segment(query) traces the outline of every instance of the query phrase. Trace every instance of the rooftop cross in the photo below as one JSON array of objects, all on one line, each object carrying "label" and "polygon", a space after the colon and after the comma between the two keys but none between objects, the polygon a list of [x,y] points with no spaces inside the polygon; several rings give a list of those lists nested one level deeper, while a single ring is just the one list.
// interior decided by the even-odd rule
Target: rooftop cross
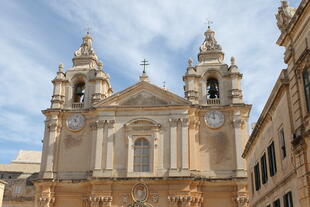
[{"label": "rooftop cross", "polygon": [[90,34],[90,30],[93,29],[89,26],[83,29],[86,30],[87,34]]},{"label": "rooftop cross", "polygon": [[150,65],[146,59],[145,58],[142,62],[141,60],[142,64],[139,64],[143,66],[143,73],[147,72],[145,70],[145,69],[147,65]]},{"label": "rooftop cross", "polygon": [[213,21],[212,21],[208,19],[207,18],[207,22],[204,23],[208,25],[208,27],[209,29],[212,23],[213,25]]}]

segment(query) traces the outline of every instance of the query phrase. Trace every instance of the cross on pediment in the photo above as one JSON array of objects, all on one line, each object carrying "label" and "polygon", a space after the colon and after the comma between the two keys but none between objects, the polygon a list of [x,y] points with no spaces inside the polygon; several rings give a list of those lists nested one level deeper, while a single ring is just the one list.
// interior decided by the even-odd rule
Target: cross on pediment
[{"label": "cross on pediment", "polygon": [[147,72],[145,70],[145,69],[147,65],[150,65],[146,59],[142,60],[144,61],[140,61],[143,62],[139,65],[143,66],[143,73]]}]

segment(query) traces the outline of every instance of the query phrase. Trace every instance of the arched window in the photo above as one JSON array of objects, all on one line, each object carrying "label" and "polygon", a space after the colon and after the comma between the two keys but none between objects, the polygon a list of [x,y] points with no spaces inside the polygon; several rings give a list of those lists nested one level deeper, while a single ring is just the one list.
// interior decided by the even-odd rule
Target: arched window
[{"label": "arched window", "polygon": [[81,82],[77,83],[74,87],[74,102],[78,103],[82,103],[84,102],[85,88],[85,84],[84,82]]},{"label": "arched window", "polygon": [[207,98],[210,99],[218,98],[220,97],[219,88],[219,84],[217,79],[213,78],[209,78],[207,81]]},{"label": "arched window", "polygon": [[140,138],[136,140],[134,144],[134,171],[137,172],[149,172],[150,170],[150,146],[149,141],[144,138]]}]

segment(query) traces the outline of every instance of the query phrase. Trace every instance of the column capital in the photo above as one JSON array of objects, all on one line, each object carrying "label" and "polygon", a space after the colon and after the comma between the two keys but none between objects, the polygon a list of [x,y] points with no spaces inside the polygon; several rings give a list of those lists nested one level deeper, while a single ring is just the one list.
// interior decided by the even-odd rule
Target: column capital
[{"label": "column capital", "polygon": [[56,122],[57,121],[52,121],[48,123],[47,122],[47,126],[49,130],[50,131],[57,131],[58,126]]},{"label": "column capital", "polygon": [[107,122],[109,128],[113,128],[115,123],[115,120],[109,120],[105,121]]},{"label": "column capital", "polygon": [[240,119],[233,119],[232,123],[234,128],[242,128],[244,126],[245,122],[244,120]]},{"label": "column capital", "polygon": [[174,118],[169,118],[169,122],[171,127],[175,127],[177,124],[179,120],[180,119]]},{"label": "column capital", "polygon": [[187,118],[181,118],[180,120],[182,124],[182,127],[187,127],[189,124],[189,119]]}]

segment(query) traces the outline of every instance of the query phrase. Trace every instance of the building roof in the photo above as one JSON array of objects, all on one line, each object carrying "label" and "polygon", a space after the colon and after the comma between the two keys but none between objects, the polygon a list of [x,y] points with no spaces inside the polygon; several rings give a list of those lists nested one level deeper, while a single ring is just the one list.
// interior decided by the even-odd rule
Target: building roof
[{"label": "building roof", "polygon": [[40,164],[41,160],[41,156],[42,152],[40,151],[34,151],[20,150],[17,155],[16,159],[10,162],[13,163],[23,163],[36,164]]},{"label": "building roof", "polygon": [[257,138],[262,126],[266,119],[272,107],[274,107],[278,99],[282,88],[286,85],[288,85],[289,82],[286,69],[283,69],[280,74],[274,86],[270,95],[256,124],[251,134],[243,152],[242,157],[245,158],[250,150],[251,147]]},{"label": "building roof", "polygon": [[17,155],[15,160],[12,160],[11,163],[7,164],[0,164],[0,171],[11,172],[17,172],[30,173],[39,172],[40,168],[41,156],[41,151],[34,151],[20,150]]}]

